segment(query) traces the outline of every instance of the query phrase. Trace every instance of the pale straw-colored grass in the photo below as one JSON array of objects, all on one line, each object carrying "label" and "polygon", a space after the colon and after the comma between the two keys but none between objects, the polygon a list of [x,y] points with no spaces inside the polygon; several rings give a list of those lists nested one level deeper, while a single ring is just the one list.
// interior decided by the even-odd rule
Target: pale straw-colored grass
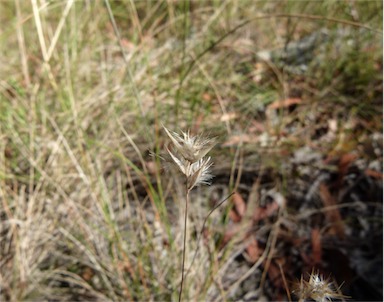
[{"label": "pale straw-colored grass", "polygon": [[[244,132],[262,107],[267,105],[264,95],[285,95],[286,83],[268,78],[269,85],[261,87],[252,82],[254,58],[259,50],[280,47],[285,38],[286,23],[270,15],[271,11],[289,12],[301,3],[289,2],[287,6],[277,2],[231,1],[214,2],[140,1],[76,1],[13,0],[0,2],[0,120],[0,301],[76,300],[123,301],[168,301],[177,299],[181,280],[180,257],[185,252],[185,267],[190,268],[182,297],[204,300],[227,299],[230,291],[241,287],[237,282],[224,289],[222,282],[229,264],[244,251],[244,243],[233,241],[219,250],[217,237],[224,233],[225,209],[218,209],[205,221],[211,209],[208,202],[216,187],[199,186],[211,182],[212,168],[223,168],[225,177],[229,174],[229,184],[221,183],[219,200],[241,185],[243,144],[212,150],[215,140],[191,135],[209,129],[223,140],[228,140],[227,134],[236,135]],[[162,170],[162,163],[148,153],[161,154],[164,142],[168,142],[169,155],[183,177],[170,175]],[[161,127],[161,123],[195,131],[178,134]],[[199,242],[194,235],[203,225],[210,235]],[[221,162],[215,159],[215,167],[208,154],[221,152]],[[184,211],[186,192],[190,199],[189,218]],[[324,9],[313,2],[308,5],[307,11]],[[260,263],[256,263],[244,277],[259,269]],[[233,112],[241,112],[241,118],[231,117]],[[312,20],[311,28],[315,28],[318,20]],[[257,154],[255,145],[248,148]],[[269,14],[257,20],[258,14]]]}]

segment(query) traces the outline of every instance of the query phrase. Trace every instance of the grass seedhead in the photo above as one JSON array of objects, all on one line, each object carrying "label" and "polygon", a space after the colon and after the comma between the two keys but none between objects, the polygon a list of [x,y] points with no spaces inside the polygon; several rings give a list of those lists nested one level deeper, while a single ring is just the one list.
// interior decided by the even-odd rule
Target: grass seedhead
[{"label": "grass seedhead", "polygon": [[179,301],[181,301],[184,281],[185,277],[184,273],[185,267],[185,259],[186,237],[189,195],[190,191],[196,186],[200,184],[210,184],[209,180],[213,177],[210,173],[210,168],[212,164],[210,157],[205,158],[204,156],[213,148],[214,144],[213,139],[204,138],[201,136],[191,136],[189,130],[188,132],[184,132],[180,135],[174,132],[171,133],[164,125],[163,127],[165,131],[172,142],[174,151],[171,151],[168,147],[167,150],[173,161],[184,175],[186,180],[186,198],[184,224],[184,236],[183,251],[181,281],[179,293]]},{"label": "grass seedhead", "polygon": [[203,184],[209,185],[210,184],[210,180],[213,176],[210,173],[210,166],[211,168],[212,164],[210,161],[211,157],[209,157],[205,159],[204,158],[190,165],[189,172],[190,175],[187,178],[187,184],[188,190],[190,190],[194,188],[194,187],[198,185]]},{"label": "grass seedhead", "polygon": [[185,176],[188,190],[192,190],[195,186],[202,184],[210,184],[209,180],[213,177],[210,173],[210,167],[212,166],[211,157],[203,158],[214,146],[214,142],[212,139],[204,138],[200,136],[191,136],[189,132],[182,132],[182,136],[170,131],[166,127],[162,126],[172,142],[174,151],[171,151],[168,147],[167,150],[174,163]]},{"label": "grass seedhead", "polygon": [[170,132],[164,125],[163,127],[168,136],[171,140],[176,151],[187,161],[193,163],[198,161],[204,157],[215,145],[214,139],[211,139],[200,136],[191,136],[189,131],[187,132],[182,132],[182,136],[174,132]]},{"label": "grass seedhead", "polygon": [[302,276],[300,282],[296,285],[296,289],[292,292],[299,297],[299,301],[305,301],[309,299],[314,300],[318,302],[322,302],[331,301],[334,299],[338,299],[345,298],[345,296],[339,293],[339,290],[329,278],[325,279],[318,273],[312,272],[309,277],[308,281],[304,280]]}]

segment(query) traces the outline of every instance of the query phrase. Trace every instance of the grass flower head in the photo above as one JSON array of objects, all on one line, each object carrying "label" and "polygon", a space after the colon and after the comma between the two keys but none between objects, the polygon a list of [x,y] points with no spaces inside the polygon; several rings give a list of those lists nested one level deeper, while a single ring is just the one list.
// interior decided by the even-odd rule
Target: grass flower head
[{"label": "grass flower head", "polygon": [[169,131],[164,125],[163,128],[172,142],[172,152],[167,146],[167,150],[172,159],[172,160],[179,169],[186,177],[188,191],[200,184],[210,184],[209,180],[213,177],[210,173],[210,169],[212,165],[211,158],[204,156],[214,147],[214,142],[212,139],[204,138],[201,136],[191,136],[189,132],[182,132],[182,135]]},{"label": "grass flower head", "polygon": [[339,299],[345,297],[338,292],[338,288],[335,287],[333,283],[330,279],[324,279],[320,274],[313,271],[310,275],[308,282],[302,278],[298,284],[294,293],[301,299],[298,301],[303,301],[307,299],[311,299],[320,302],[332,301],[334,299]]}]

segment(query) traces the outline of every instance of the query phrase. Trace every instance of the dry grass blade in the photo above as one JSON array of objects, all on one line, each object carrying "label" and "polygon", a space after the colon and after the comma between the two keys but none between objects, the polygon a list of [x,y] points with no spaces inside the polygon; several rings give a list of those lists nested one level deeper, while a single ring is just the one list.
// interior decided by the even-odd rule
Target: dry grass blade
[{"label": "dry grass blade", "polygon": [[68,0],[65,8],[63,12],[60,20],[54,35],[51,42],[49,49],[48,49],[46,58],[47,62],[49,61],[52,56],[53,52],[55,48],[61,32],[65,23],[66,18],[74,2],[74,0]]}]

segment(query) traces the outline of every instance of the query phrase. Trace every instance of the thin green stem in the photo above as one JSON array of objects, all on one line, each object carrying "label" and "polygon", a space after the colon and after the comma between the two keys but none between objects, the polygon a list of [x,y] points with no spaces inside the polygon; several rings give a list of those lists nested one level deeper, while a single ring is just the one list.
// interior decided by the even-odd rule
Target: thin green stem
[{"label": "thin green stem", "polygon": [[188,188],[188,180],[186,183],[186,204],[185,208],[184,227],[184,233],[183,248],[182,265],[182,269],[181,282],[180,286],[179,297],[178,301],[181,302],[182,293],[184,281],[184,277],[185,261],[186,242],[187,232],[187,216],[188,212],[189,194],[190,190]]},{"label": "thin green stem", "polygon": [[181,91],[181,87],[184,81],[185,77],[184,75],[185,71],[186,49],[186,39],[187,41],[189,23],[188,21],[189,15],[190,5],[189,1],[183,1],[184,19],[183,37],[182,44],[182,52],[181,69],[178,87],[175,98],[176,102],[175,108],[176,124],[178,124],[180,101]]},{"label": "thin green stem", "polygon": [[[107,8],[108,15],[112,25],[115,34],[118,41],[120,50],[122,54],[127,69],[128,79],[132,86],[132,90],[136,99],[138,106],[139,107],[144,124],[145,128],[147,128],[146,117],[143,107],[142,102],[142,100],[135,82],[129,61],[123,46],[122,41],[121,35],[115,20],[109,0],[104,0],[105,4]],[[145,131],[146,134],[150,133],[149,131]]]}]

